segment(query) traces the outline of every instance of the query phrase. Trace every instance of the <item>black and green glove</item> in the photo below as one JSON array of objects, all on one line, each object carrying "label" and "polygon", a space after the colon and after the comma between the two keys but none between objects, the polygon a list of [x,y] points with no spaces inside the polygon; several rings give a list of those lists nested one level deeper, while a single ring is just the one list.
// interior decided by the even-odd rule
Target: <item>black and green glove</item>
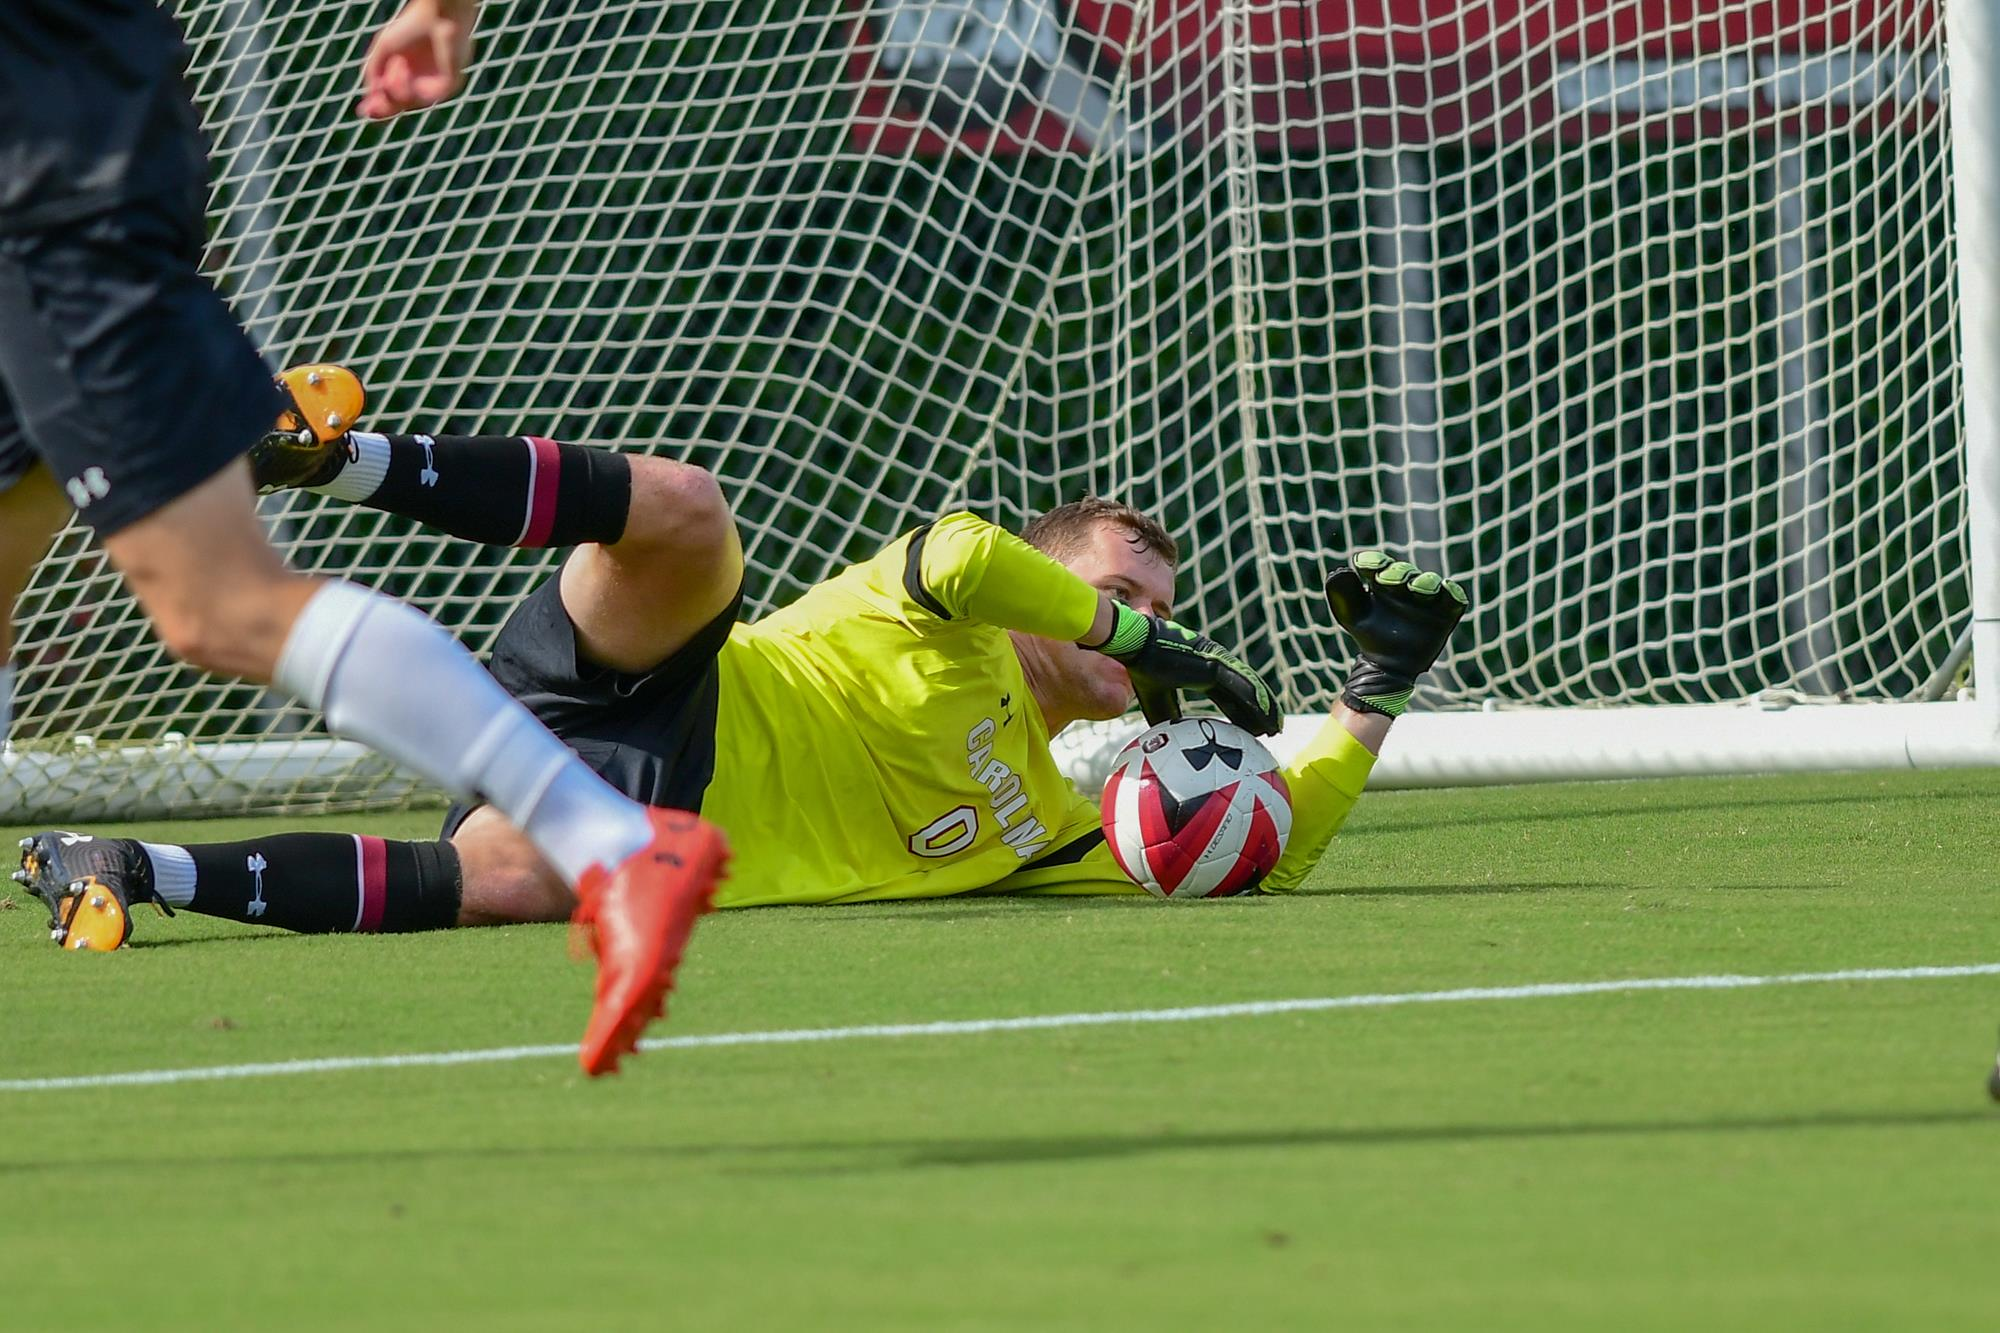
[{"label": "black and green glove", "polygon": [[1229,720],[1255,734],[1268,735],[1279,731],[1284,718],[1274,693],[1249,665],[1211,639],[1174,622],[1114,602],[1115,618],[1110,638],[1095,648],[1125,665],[1148,722],[1155,724],[1180,717],[1178,691],[1185,688],[1200,692],[1217,705]]},{"label": "black and green glove", "polygon": [[1340,696],[1350,707],[1398,718],[1408,705],[1418,677],[1433,666],[1470,603],[1460,584],[1376,550],[1363,550],[1327,575],[1326,594],[1336,620],[1355,640],[1361,652]]}]

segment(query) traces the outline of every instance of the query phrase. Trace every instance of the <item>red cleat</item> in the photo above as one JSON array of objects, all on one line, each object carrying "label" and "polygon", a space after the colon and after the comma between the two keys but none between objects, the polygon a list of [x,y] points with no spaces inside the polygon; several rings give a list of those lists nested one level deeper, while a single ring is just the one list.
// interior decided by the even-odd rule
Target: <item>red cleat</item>
[{"label": "red cleat", "polygon": [[580,1064],[590,1077],[615,1072],[623,1055],[634,1051],[646,1024],[663,1015],[665,998],[697,918],[712,908],[716,887],[723,878],[730,852],[721,831],[691,813],[654,809],[648,812],[654,831],[653,840],[611,872],[595,864],[581,878],[573,924],[585,932],[599,965],[593,1013],[580,1049]]}]

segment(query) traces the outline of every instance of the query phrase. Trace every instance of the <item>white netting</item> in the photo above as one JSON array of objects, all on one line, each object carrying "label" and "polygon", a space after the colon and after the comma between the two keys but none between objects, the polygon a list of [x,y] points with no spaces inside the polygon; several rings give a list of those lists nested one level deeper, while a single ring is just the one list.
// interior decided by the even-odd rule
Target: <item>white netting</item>
[{"label": "white netting", "polygon": [[[215,148],[212,270],[273,360],[344,359],[365,373],[381,429],[528,431],[693,457],[721,475],[744,526],[753,610],[770,607],[926,516],[963,503],[1006,523],[1090,489],[1154,510],[1185,542],[1184,615],[1281,674],[1291,706],[1324,707],[1345,663],[1317,591],[1328,555],[1379,542],[1441,564],[1473,586],[1478,607],[1421,705],[1708,702],[1778,689],[1816,696],[1911,698],[1948,681],[1967,611],[1942,23],[1933,0],[1721,5],[1697,21],[1663,0],[1470,1],[1431,21],[1418,0],[810,0],[805,4],[549,0],[491,8],[471,89],[446,109],[373,128],[351,117],[360,47],[384,13],[375,0],[192,0],[179,6]],[[20,607],[21,743],[241,742],[316,735],[317,721],[277,699],[170,665],[75,529],[64,535]],[[294,495],[269,511],[296,564],[347,573],[415,601],[483,650],[514,600],[553,560],[470,547],[366,510]],[[253,804],[298,809],[369,796],[351,776],[343,787],[289,776]],[[60,799],[0,775],[0,809],[56,813]],[[189,791],[181,807],[253,803]]]}]

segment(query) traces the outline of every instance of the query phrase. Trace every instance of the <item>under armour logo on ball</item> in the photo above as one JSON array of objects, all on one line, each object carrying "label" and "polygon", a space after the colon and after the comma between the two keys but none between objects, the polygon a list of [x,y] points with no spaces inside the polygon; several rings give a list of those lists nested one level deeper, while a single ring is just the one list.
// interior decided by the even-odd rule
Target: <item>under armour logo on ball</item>
[{"label": "under armour logo on ball", "polygon": [[1222,744],[1217,736],[1212,722],[1201,718],[1199,725],[1205,744],[1186,750],[1186,760],[1195,771],[1203,771],[1212,762],[1219,759],[1230,769],[1240,768],[1243,755],[1243,749]]}]

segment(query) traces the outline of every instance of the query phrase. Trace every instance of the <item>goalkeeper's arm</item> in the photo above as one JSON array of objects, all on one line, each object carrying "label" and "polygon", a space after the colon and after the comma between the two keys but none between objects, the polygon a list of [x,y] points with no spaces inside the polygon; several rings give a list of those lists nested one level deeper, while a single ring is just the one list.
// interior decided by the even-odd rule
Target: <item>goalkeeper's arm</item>
[{"label": "goalkeeper's arm", "polygon": [[911,538],[904,584],[911,599],[945,619],[967,618],[1046,638],[1076,642],[1120,660],[1129,673],[1150,722],[1178,715],[1177,690],[1190,689],[1207,695],[1232,721],[1262,735],[1276,731],[1283,720],[1273,692],[1251,668],[1211,639],[1164,619],[1118,603],[1058,562],[1020,538],[970,514],[956,513],[941,519]]},{"label": "goalkeeper's arm", "polygon": [[1286,853],[1262,887],[1273,892],[1295,889],[1318,861],[1359,797],[1392,723],[1407,707],[1417,679],[1435,663],[1470,603],[1459,584],[1376,551],[1364,551],[1331,572],[1325,591],[1335,619],[1355,641],[1359,652],[1330,720],[1285,769],[1293,800],[1293,825]]}]

